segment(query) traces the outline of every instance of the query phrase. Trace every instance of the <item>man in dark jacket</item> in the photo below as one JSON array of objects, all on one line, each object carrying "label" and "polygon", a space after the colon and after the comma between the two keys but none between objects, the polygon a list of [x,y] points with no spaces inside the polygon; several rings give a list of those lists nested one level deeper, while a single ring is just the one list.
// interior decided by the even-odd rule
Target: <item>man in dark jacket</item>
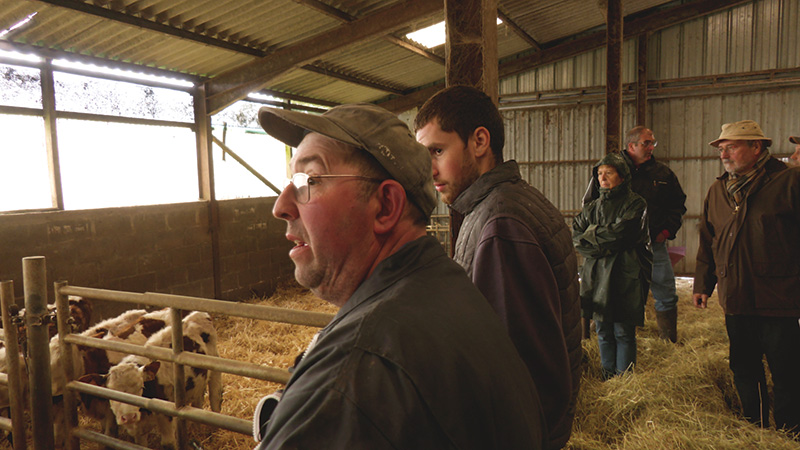
[{"label": "man in dark jacket", "polygon": [[762,358],[766,356],[774,386],[774,417],[778,428],[800,430],[800,168],[790,168],[769,154],[770,139],[765,137],[758,124],[750,119],[723,125],[720,137],[709,144],[719,151],[725,171],[710,188],[706,197],[700,224],[700,243],[697,255],[693,300],[697,308],[706,308],[708,299],[716,285],[724,314],[730,343],[730,365],[745,417],[753,423],[769,426],[769,398]]},{"label": "man in dark jacket", "polygon": [[618,153],[609,153],[593,167],[593,177],[599,185],[599,198],[588,203],[573,220],[573,239],[576,249],[585,258],[581,269],[580,296],[583,317],[594,319],[598,336],[598,343],[604,380],[632,369],[636,362],[636,326],[644,325],[644,307],[648,290],[648,279],[652,270],[646,214],[647,205],[644,199],[631,190],[631,176],[626,162]]},{"label": "man in dark jacket", "polygon": [[429,149],[433,164],[433,182],[443,201],[464,218],[456,237],[454,259],[461,265],[501,318],[533,378],[542,398],[550,436],[550,449],[562,448],[570,437],[581,373],[580,310],[578,297],[577,260],[571,241],[570,232],[560,212],[538,191],[522,179],[516,161],[503,162],[504,129],[502,117],[491,99],[479,90],[464,86],[455,86],[446,89],[429,99],[418,113],[415,123],[417,139]]},{"label": "man in dark jacket", "polygon": [[[642,126],[637,126],[627,132],[627,147],[621,154],[629,166],[632,176],[631,184],[632,190],[646,200],[650,235],[653,257],[651,286],[660,338],[673,342],[677,342],[677,296],[674,272],[667,248],[667,240],[673,240],[682,224],[682,215],[686,212],[685,203],[686,197],[675,174],[668,166],[655,160],[652,154],[657,144],[652,131]],[[584,197],[584,204],[598,197],[597,180],[593,178]]]},{"label": "man in dark jacket", "polygon": [[290,162],[294,176],[275,202],[273,214],[287,223],[286,238],[295,243],[289,254],[295,265],[295,279],[322,298],[341,308],[331,322],[318,333],[304,357],[300,360],[266,425],[256,423],[255,434],[262,439],[257,449],[541,449],[547,439],[540,401],[535,387],[511,340],[483,297],[456,263],[449,259],[435,238],[426,236],[426,224],[437,200],[432,186],[430,158],[425,148],[416,142],[409,128],[390,112],[374,105],[339,105],[320,116],[273,108],[261,108],[258,120],[268,134],[298,149]]}]

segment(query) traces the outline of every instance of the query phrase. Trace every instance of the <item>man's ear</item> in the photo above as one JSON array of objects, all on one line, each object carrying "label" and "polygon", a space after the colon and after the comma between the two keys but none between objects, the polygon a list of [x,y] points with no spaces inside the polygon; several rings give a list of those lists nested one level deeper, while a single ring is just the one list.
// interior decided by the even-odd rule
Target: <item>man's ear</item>
[{"label": "man's ear", "polygon": [[384,180],[375,194],[380,204],[380,208],[375,217],[374,222],[374,230],[376,234],[384,234],[392,230],[400,220],[408,200],[404,189],[400,183],[395,180]]},{"label": "man's ear", "polygon": [[491,146],[491,138],[490,133],[486,127],[479,127],[475,129],[469,139],[474,142],[475,148],[474,147],[475,157],[479,159],[487,155],[487,154],[493,158]]}]

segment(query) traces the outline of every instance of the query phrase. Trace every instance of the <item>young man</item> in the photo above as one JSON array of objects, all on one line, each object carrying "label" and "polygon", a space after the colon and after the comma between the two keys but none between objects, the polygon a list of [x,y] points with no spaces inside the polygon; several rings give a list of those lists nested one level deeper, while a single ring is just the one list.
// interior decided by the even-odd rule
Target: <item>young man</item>
[{"label": "young man", "polygon": [[550,449],[563,448],[570,436],[581,372],[580,304],[578,296],[577,259],[572,245],[571,234],[560,212],[537,190],[521,179],[516,161],[503,162],[504,130],[503,121],[496,106],[485,94],[471,87],[455,86],[441,91],[426,102],[417,115],[415,122],[417,140],[428,148],[432,161],[434,185],[441,195],[441,199],[464,218],[456,237],[454,259],[463,267],[506,326],[536,385],[542,398],[550,436]]},{"label": "young man", "polygon": [[[667,240],[675,239],[676,235],[682,224],[682,217],[686,210],[685,203],[686,197],[676,176],[670,168],[653,157],[657,142],[652,131],[643,126],[637,126],[627,132],[627,146],[621,153],[631,172],[631,189],[646,200],[650,239],[653,257],[650,289],[652,290],[660,339],[677,343],[677,297],[675,278],[667,247]],[[592,179],[583,200],[585,204],[599,196],[597,181]]]},{"label": "young man", "polygon": [[718,150],[725,171],[711,186],[706,197],[700,223],[700,243],[697,255],[693,300],[696,307],[705,309],[709,297],[717,286],[730,343],[730,366],[746,419],[765,427],[769,425],[769,399],[763,361],[765,355],[774,385],[774,417],[778,427],[800,432],[800,286],[800,168],[790,168],[769,154],[770,139],[765,137],[759,125],[750,119],[723,125],[719,138],[709,144]]},{"label": "young man", "polygon": [[340,307],[332,322],[320,331],[295,370],[267,423],[254,423],[260,449],[501,449],[542,448],[546,435],[537,392],[500,321],[494,317],[484,298],[433,237],[426,236],[426,224],[436,201],[430,176],[431,166],[426,149],[417,143],[407,126],[389,112],[373,105],[342,105],[320,116],[264,107],[259,112],[259,121],[268,134],[298,149],[291,161],[292,179],[274,203],[273,215],[287,222],[286,238],[295,244],[288,254],[294,262],[296,280],[320,297]]}]

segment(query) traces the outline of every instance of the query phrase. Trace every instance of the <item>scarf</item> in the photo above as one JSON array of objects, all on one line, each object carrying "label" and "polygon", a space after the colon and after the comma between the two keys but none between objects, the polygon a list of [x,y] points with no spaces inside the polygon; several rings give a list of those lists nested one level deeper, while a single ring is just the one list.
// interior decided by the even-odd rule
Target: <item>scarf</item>
[{"label": "scarf", "polygon": [[768,149],[765,148],[751,170],[743,174],[736,174],[730,173],[726,181],[726,188],[729,196],[737,206],[740,205],[747,193],[752,181],[757,178],[757,174],[761,172],[763,167],[766,163],[770,156]]}]

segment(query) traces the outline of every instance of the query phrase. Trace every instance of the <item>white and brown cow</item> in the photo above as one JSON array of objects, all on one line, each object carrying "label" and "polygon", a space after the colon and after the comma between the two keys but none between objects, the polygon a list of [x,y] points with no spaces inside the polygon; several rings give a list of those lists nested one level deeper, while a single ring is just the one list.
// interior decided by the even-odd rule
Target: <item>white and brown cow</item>
[{"label": "white and brown cow", "polygon": [[[115,390],[145,397],[174,401],[173,365],[169,362],[152,361],[148,358],[136,355],[129,355],[109,370],[108,376],[102,377],[93,377],[92,382]],[[174,448],[176,439],[174,423],[171,417],[155,414],[135,406],[111,400],[110,405],[118,425],[135,439],[136,444],[145,445],[149,432],[159,430],[162,444],[166,448]],[[182,320],[184,351],[217,356],[217,334],[209,314],[202,312],[193,312]],[[208,386],[211,409],[218,413],[221,409],[222,393],[221,376],[219,372],[185,366],[184,371],[187,402],[197,408],[202,407],[206,388]],[[145,345],[156,347],[171,348],[172,341],[171,328],[167,327],[150,338]]]},{"label": "white and brown cow", "polygon": [[[102,322],[81,333],[82,336],[114,341],[143,345],[149,338],[165,328],[172,322],[168,308],[151,312],[143,310],[130,310],[117,317]],[[120,362],[127,354],[84,346],[73,346],[73,369],[75,377],[80,381],[91,382],[94,377],[105,375],[111,367]],[[86,415],[102,421],[105,434],[116,436],[116,425],[107,399],[98,398],[87,394],[80,394],[80,400]],[[57,336],[50,341],[52,386],[54,399],[58,400],[61,393],[61,386],[66,380],[60,343]],[[63,413],[59,401],[54,401],[54,419],[56,426],[56,442],[63,434]]]}]

